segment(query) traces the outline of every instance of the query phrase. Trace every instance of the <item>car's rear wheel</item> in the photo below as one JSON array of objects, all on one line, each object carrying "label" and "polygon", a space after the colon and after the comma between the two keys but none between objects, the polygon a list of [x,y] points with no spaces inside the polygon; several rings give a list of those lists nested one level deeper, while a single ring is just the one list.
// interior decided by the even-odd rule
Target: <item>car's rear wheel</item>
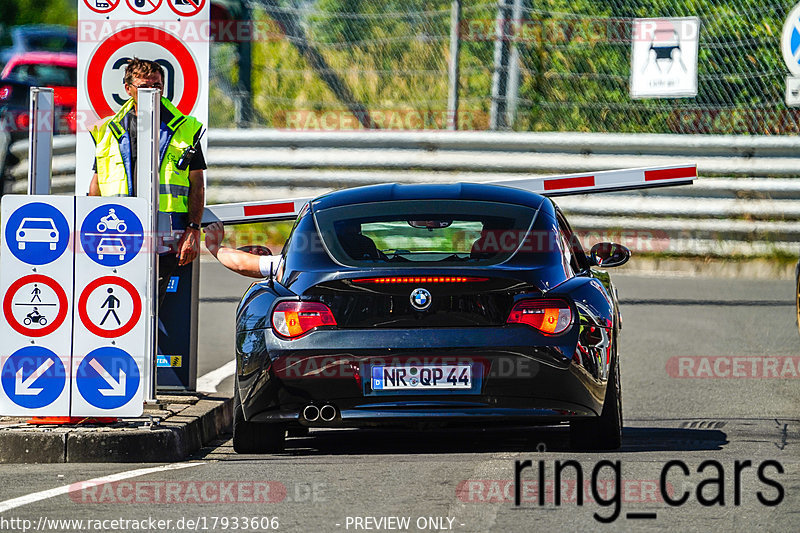
[{"label": "car's rear wheel", "polygon": [[606,450],[618,449],[621,445],[623,421],[621,384],[619,370],[619,364],[616,354],[612,361],[613,365],[607,386],[606,395],[601,415],[595,419],[585,420],[578,420],[570,422],[570,444],[573,449]]},{"label": "car's rear wheel", "polygon": [[286,430],[285,426],[281,424],[247,422],[244,418],[237,382],[234,393],[233,442],[234,451],[238,453],[276,453],[284,450]]}]

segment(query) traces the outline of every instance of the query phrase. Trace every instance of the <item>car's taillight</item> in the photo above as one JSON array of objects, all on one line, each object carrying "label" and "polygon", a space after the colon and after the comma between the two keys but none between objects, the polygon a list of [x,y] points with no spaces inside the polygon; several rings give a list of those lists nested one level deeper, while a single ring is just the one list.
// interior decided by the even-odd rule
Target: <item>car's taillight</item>
[{"label": "car's taillight", "polygon": [[519,323],[529,325],[546,334],[559,334],[568,329],[572,322],[572,312],[569,305],[566,301],[558,299],[526,299],[518,302],[512,309],[506,323]]},{"label": "car's taillight", "polygon": [[272,325],[276,333],[283,337],[292,339],[300,336],[315,328],[322,326],[335,326],[336,322],[331,310],[324,304],[317,302],[280,302],[272,313]]},{"label": "car's taillight", "polygon": [[7,85],[3,85],[5,86],[0,86],[0,100],[5,100],[10,99],[13,90],[11,86]]},{"label": "car's taillight", "polygon": [[18,130],[24,130],[28,129],[30,122],[30,118],[28,114],[24,112],[17,114],[15,122],[16,122],[16,126]]}]

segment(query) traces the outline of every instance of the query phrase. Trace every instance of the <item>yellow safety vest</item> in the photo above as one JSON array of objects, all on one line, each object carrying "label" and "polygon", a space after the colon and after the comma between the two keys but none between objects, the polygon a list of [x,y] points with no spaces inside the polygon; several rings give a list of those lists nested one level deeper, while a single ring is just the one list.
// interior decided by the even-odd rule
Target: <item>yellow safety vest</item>
[{"label": "yellow safety vest", "polygon": [[[187,147],[194,144],[194,140],[202,127],[201,123],[193,117],[184,115],[166,99],[161,97],[162,115],[165,110],[173,116],[162,116],[159,137],[160,175],[160,191],[159,210],[165,212],[184,213],[188,212],[189,178],[189,169],[179,170],[176,164]],[[133,188],[131,149],[129,134],[122,125],[123,118],[133,107],[133,100],[129,99],[116,114],[91,128],[90,132],[95,143],[98,181],[101,196],[130,196]]]}]

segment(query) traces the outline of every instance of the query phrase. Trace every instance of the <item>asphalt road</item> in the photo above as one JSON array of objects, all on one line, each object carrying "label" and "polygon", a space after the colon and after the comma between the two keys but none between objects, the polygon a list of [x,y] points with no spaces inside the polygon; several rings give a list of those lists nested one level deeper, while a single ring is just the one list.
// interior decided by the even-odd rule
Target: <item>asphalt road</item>
[{"label": "asphalt road", "polygon": [[[20,531],[24,519],[43,530],[47,523],[41,518],[83,520],[82,529],[61,524],[64,531],[127,531],[134,525],[110,520],[172,520],[168,523],[137,523],[165,531],[459,531],[467,532],[624,530],[721,531],[796,531],[800,529],[800,396],[798,360],[800,341],[794,320],[793,282],[692,278],[662,279],[616,275],[623,312],[621,351],[625,428],[623,449],[612,453],[570,452],[563,428],[529,429],[441,430],[422,433],[370,430],[327,430],[288,440],[286,453],[274,456],[244,456],[233,454],[230,441],[219,441],[173,471],[129,472],[160,465],[0,465],[0,511],[9,499],[114,474],[136,477],[40,499],[0,512],[0,531]],[[232,355],[233,310],[248,281],[223,271],[217,264],[202,265],[200,363],[201,375],[224,364]],[[564,471],[560,505],[554,502],[553,480],[556,462],[576,461]],[[521,506],[515,506],[513,485],[516,461],[533,461],[521,474]],[[670,506],[661,495],[660,476],[673,460],[666,476],[667,497],[687,499],[681,505]],[[544,472],[546,501],[541,506],[536,496],[540,471]],[[584,488],[582,506],[577,503],[576,486]],[[230,390],[232,379],[221,382],[219,390]],[[598,520],[618,515],[610,525]],[[575,481],[580,468],[584,483]],[[610,484],[619,472],[620,484]]]}]

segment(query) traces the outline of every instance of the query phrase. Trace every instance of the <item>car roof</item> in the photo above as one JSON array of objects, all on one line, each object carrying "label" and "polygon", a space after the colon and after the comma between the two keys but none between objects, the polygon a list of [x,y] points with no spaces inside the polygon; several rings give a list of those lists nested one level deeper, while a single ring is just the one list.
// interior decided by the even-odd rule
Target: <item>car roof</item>
[{"label": "car roof", "polygon": [[345,189],[325,194],[314,199],[311,203],[314,210],[319,210],[348,205],[372,202],[381,202],[403,200],[462,200],[485,201],[507,203],[535,208],[539,208],[546,198],[535,193],[516,188],[489,184],[467,183],[457,183],[453,184],[381,184]]},{"label": "car roof", "polygon": [[18,64],[49,64],[58,66],[77,67],[77,55],[73,53],[68,52],[29,51],[15,54],[8,62],[5,71]]}]

